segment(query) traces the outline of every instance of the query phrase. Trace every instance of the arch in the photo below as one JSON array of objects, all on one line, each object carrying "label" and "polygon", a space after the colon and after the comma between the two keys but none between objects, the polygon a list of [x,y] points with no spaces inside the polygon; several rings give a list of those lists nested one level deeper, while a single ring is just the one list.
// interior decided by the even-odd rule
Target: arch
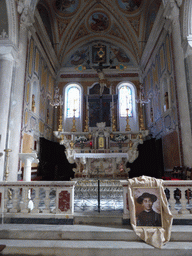
[{"label": "arch", "polygon": [[[121,107],[123,107],[127,108],[127,106],[131,106],[132,110],[133,111],[129,111],[129,124],[133,132],[137,132],[139,131],[138,112],[136,103],[135,98],[136,100],[137,91],[136,87],[132,82],[128,81],[123,81],[118,84],[116,88],[116,92],[118,95],[118,105],[117,107],[118,111],[117,116],[118,114],[118,122],[119,130],[121,131],[125,131],[127,115],[125,115],[126,111],[126,108],[124,112],[123,110],[123,115],[121,115]],[[126,95],[121,99],[120,98],[120,89],[124,86],[128,87],[131,91],[131,102],[128,102],[129,99],[127,97],[127,103],[126,100]],[[120,100],[126,101],[122,103],[124,104],[120,104],[120,101],[122,101]]]}]

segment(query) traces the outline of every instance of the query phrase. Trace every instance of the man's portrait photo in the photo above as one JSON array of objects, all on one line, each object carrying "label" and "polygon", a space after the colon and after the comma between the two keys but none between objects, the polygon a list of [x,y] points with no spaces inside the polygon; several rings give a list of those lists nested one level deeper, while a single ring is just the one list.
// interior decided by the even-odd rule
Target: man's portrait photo
[{"label": "man's portrait photo", "polygon": [[161,217],[161,208],[159,194],[159,190],[156,188],[147,189],[145,188],[140,188],[136,189],[135,187],[134,192],[135,205],[136,213],[136,225],[139,226],[151,226],[158,227],[162,226]]}]

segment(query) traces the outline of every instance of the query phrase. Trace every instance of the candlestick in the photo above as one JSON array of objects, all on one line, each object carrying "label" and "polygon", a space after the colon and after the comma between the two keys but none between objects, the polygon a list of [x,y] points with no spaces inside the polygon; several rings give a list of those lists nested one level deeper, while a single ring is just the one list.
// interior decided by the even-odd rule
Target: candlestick
[{"label": "candlestick", "polygon": [[5,181],[7,181],[9,174],[9,155],[10,157],[9,152],[13,152],[12,151],[11,149],[6,149],[4,150],[6,153],[6,161],[5,176]]},{"label": "candlestick", "polygon": [[73,109],[74,113],[73,118],[73,125],[71,131],[72,132],[76,132],[77,131],[76,126],[75,113],[76,109]]},{"label": "candlestick", "polygon": [[129,109],[127,107],[126,112],[127,110],[127,116],[126,121],[127,123],[125,131],[131,131],[131,129],[129,123],[129,117],[128,113]]}]

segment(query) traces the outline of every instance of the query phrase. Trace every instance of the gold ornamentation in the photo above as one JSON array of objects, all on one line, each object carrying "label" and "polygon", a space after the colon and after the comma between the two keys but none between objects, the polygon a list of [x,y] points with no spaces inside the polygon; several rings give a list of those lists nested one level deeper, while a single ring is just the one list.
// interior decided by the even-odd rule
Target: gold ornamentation
[{"label": "gold ornamentation", "polygon": [[73,109],[74,113],[73,118],[73,125],[71,131],[72,132],[76,132],[77,131],[76,127],[76,123],[75,114],[76,109]]},{"label": "gold ornamentation", "polygon": [[73,148],[74,148],[74,144],[75,144],[72,140],[70,143],[70,147]]},{"label": "gold ornamentation", "polygon": [[9,174],[9,155],[10,157],[9,153],[13,151],[10,149],[5,149],[4,152],[6,152],[6,161],[5,176],[5,181],[7,181]]},{"label": "gold ornamentation", "polygon": [[86,114],[85,125],[84,132],[88,132],[89,131],[88,118],[88,111],[87,109]]},{"label": "gold ornamentation", "polygon": [[132,149],[134,143],[130,140],[128,144],[129,144],[129,148]]},{"label": "gold ornamentation", "polygon": [[58,131],[61,132],[62,132],[63,128],[62,127],[62,106],[60,106],[60,113],[59,122],[59,126]]},{"label": "gold ornamentation", "polygon": [[145,130],[144,122],[143,109],[141,105],[140,112],[140,119],[139,117],[140,123],[140,130]]},{"label": "gold ornamentation", "polygon": [[131,131],[131,129],[129,123],[129,117],[128,113],[129,109],[127,107],[126,112],[127,110],[127,115],[126,122],[127,122],[125,131]]},{"label": "gold ornamentation", "polygon": [[112,130],[113,132],[117,131],[116,126],[116,121],[114,111],[113,109],[112,122]]}]

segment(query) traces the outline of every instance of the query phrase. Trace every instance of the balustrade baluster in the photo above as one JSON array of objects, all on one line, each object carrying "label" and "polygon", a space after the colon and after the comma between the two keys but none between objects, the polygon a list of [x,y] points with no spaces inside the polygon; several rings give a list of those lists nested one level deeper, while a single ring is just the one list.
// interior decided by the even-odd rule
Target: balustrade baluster
[{"label": "balustrade baluster", "polygon": [[181,192],[181,200],[180,198],[182,208],[180,209],[182,210],[180,210],[182,214],[189,214],[189,212],[186,208],[187,202],[187,198],[186,200],[185,194],[186,188],[184,187],[185,188],[180,188]]},{"label": "balustrade baluster", "polygon": [[14,190],[12,194],[12,207],[9,212],[14,213],[15,213],[19,211],[18,206],[18,198],[19,200],[18,195],[19,191],[18,187],[14,187]]},{"label": "balustrade baluster", "polygon": [[40,212],[39,207],[40,198],[39,195],[39,187],[35,187],[33,188],[35,191],[35,196],[33,202],[34,207],[33,208],[31,212],[34,213],[39,213]]},{"label": "balustrade baluster", "polygon": [[43,213],[50,213],[50,200],[49,196],[50,192],[50,187],[46,187],[44,188],[45,192],[45,200],[44,198],[45,209],[43,209]]},{"label": "balustrade baluster", "polygon": [[28,203],[29,199],[28,198],[28,193],[29,189],[28,187],[24,187],[23,185],[22,190],[22,198],[20,202],[20,212],[23,213],[28,213],[29,211],[28,207]]},{"label": "balustrade baluster", "polygon": [[4,189],[4,212],[8,212],[8,210],[7,205],[9,200],[8,197],[8,189],[10,188],[6,187]]},{"label": "balustrade baluster", "polygon": [[170,192],[170,197],[169,202],[171,209],[172,214],[178,214],[178,212],[175,208],[175,205],[176,201],[174,197],[174,192],[176,188],[170,188],[172,187],[168,188]]}]

